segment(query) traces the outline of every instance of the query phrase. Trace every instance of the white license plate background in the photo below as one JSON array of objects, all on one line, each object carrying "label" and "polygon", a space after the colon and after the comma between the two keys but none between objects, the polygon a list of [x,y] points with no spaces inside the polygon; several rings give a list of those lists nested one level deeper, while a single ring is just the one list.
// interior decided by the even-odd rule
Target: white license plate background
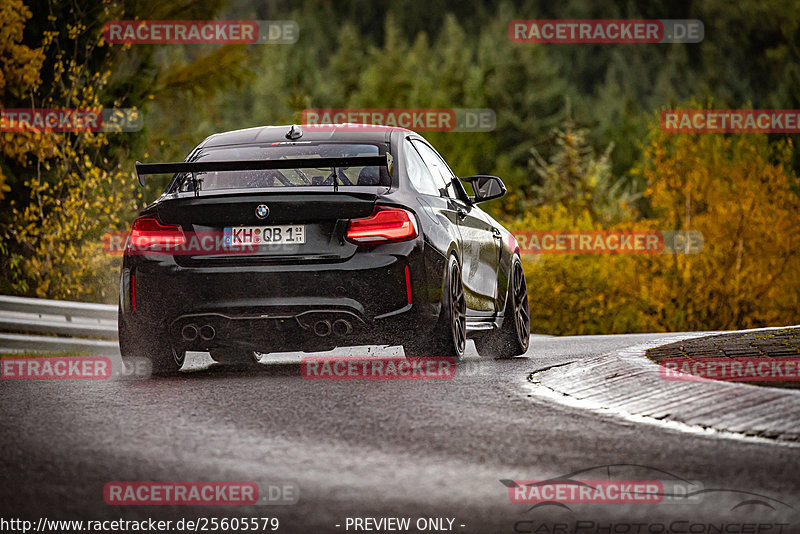
[{"label": "white license plate background", "polygon": [[268,226],[224,227],[224,242],[226,246],[253,245],[284,245],[305,244],[305,225],[274,225]]}]

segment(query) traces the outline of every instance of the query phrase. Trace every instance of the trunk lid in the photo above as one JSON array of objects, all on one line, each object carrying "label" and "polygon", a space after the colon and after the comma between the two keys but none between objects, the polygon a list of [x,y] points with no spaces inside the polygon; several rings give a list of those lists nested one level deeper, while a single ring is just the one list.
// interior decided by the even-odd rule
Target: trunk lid
[{"label": "trunk lid", "polygon": [[[189,246],[184,253],[174,255],[178,265],[193,266],[237,263],[246,264],[261,264],[336,261],[344,261],[355,253],[358,246],[344,239],[348,219],[367,217],[372,213],[379,193],[375,187],[352,187],[336,192],[305,191],[253,192],[194,196],[190,194],[181,197],[162,200],[157,207],[158,217],[163,223],[180,225],[186,235]],[[254,240],[253,231],[262,236],[258,242],[238,251],[229,247],[231,238],[237,243],[244,239]],[[263,242],[268,232],[282,239],[279,244],[267,244]],[[286,241],[296,241],[299,235],[303,236],[303,243]],[[193,238],[199,248],[195,249],[190,245]],[[250,237],[242,237],[244,232],[250,232]]]}]

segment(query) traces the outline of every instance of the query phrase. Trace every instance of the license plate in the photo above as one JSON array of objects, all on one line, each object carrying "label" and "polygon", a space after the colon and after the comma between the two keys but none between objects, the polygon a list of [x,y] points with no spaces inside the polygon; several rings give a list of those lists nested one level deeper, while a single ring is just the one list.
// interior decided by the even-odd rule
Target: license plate
[{"label": "license plate", "polygon": [[235,246],[240,245],[280,245],[305,244],[305,225],[283,225],[281,226],[258,226],[236,227],[224,227],[224,239],[225,245]]}]

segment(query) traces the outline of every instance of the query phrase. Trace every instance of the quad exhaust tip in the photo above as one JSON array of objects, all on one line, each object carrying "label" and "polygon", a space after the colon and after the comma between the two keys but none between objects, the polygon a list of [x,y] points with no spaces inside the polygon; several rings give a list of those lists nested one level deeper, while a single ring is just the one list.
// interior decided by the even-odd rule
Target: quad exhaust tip
[{"label": "quad exhaust tip", "polygon": [[332,324],[333,333],[339,336],[343,336],[348,335],[353,332],[353,327],[349,321],[342,319],[338,319]]},{"label": "quad exhaust tip", "polygon": [[208,324],[201,327],[199,331],[199,334],[202,339],[207,341],[212,340],[215,336],[216,333],[214,327]]},{"label": "quad exhaust tip", "polygon": [[183,327],[181,331],[181,335],[184,340],[191,341],[197,338],[199,332],[197,328],[194,324],[188,324]]},{"label": "quad exhaust tip", "polygon": [[202,326],[198,328],[198,326],[194,324],[186,324],[181,330],[181,336],[186,341],[194,341],[198,336],[205,341],[210,341],[215,337],[216,333],[214,327],[208,324]]},{"label": "quad exhaust tip", "polygon": [[353,330],[352,324],[348,321],[344,319],[337,319],[332,323],[328,320],[320,320],[313,324],[313,330],[316,335],[320,337],[326,337],[332,334],[339,336],[345,336],[351,334]]},{"label": "quad exhaust tip", "polygon": [[326,337],[331,334],[332,330],[332,326],[329,320],[320,320],[315,323],[313,327],[314,332],[317,336],[322,337]]}]

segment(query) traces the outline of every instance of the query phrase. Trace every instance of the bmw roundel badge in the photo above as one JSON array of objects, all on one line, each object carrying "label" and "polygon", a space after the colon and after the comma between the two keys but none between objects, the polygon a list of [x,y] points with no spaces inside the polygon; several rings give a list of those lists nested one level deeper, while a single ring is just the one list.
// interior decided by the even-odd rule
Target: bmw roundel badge
[{"label": "bmw roundel badge", "polygon": [[265,219],[269,214],[269,210],[268,206],[264,204],[261,204],[256,207],[255,213],[258,219]]}]

